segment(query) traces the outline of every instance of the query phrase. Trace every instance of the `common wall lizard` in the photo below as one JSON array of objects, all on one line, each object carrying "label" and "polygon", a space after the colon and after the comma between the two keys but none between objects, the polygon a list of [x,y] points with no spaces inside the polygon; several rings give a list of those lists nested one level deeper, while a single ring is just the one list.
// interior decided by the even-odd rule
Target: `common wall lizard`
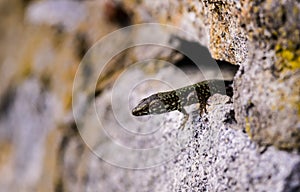
[{"label": "common wall lizard", "polygon": [[231,85],[233,81],[220,80],[214,79],[216,80],[208,80],[204,81],[188,86],[174,90],[165,92],[160,92],[152,95],[140,101],[138,105],[131,111],[134,116],[140,116],[154,114],[160,114],[168,112],[177,110],[187,115],[187,113],[183,107],[186,106],[197,103],[200,103],[200,116],[204,112],[206,112],[206,107],[208,98],[212,95],[217,93],[221,94],[225,94],[231,97],[233,94],[233,90]]}]

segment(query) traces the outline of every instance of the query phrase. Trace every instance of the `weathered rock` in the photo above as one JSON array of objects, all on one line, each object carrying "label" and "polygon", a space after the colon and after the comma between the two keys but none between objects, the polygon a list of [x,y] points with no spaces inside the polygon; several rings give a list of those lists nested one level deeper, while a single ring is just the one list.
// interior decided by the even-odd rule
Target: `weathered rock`
[{"label": "weathered rock", "polygon": [[248,50],[248,58],[243,62],[241,70],[236,79],[236,86],[235,108],[238,120],[241,126],[244,127],[251,138],[261,144],[274,145],[280,148],[291,149],[300,148],[300,117],[299,113],[300,95],[300,59],[299,47],[300,43],[300,31],[299,20],[300,4],[296,1],[267,1],[259,3],[245,1],[247,5],[243,11],[243,21],[250,40]]},{"label": "weathered rock", "polygon": [[[0,62],[0,176],[0,191],[191,191],[299,191],[299,154],[295,151],[299,148],[300,112],[299,101],[300,25],[299,2],[291,0],[269,1],[231,0],[227,1],[211,0],[195,1],[191,0],[147,1],[74,1],[70,0],[56,1],[5,0],[0,2]],[[171,48],[151,45],[132,48],[115,55],[103,71],[98,83],[90,80],[98,77],[96,67],[117,48],[141,37],[138,33],[126,33],[113,40],[90,58],[82,73],[77,73],[80,86],[74,88],[80,99],[72,110],[72,90],[77,69],[85,54],[98,40],[118,28],[143,22],[156,22],[176,26],[191,34],[169,33],[164,40],[169,40],[174,35],[191,42],[190,48],[194,49],[195,40],[208,48],[213,58],[241,66],[234,82],[235,93],[233,103],[228,103],[229,97],[215,96],[211,99],[207,114],[202,117],[191,106],[189,120],[183,129],[178,129],[183,121],[182,113],[174,112],[154,117],[136,118],[134,122],[129,110],[147,93],[170,89],[167,83],[162,87],[154,79],[151,84],[139,87],[139,77],[155,74],[164,81],[173,83],[183,76],[176,70],[170,70],[168,76],[164,61],[147,61],[152,58],[174,62],[183,57]],[[93,83],[97,83],[96,108],[99,118],[94,115],[93,95],[96,87]],[[72,111],[81,111],[81,121],[74,122]],[[203,78],[197,71],[188,72],[193,80]],[[156,32],[148,35],[147,39],[157,40],[162,36]],[[125,85],[136,87],[129,97]],[[129,67],[133,64],[145,66],[139,70]],[[123,74],[133,69],[133,73],[126,79]],[[180,87],[190,83],[186,80],[180,80]],[[103,131],[107,131],[112,138],[106,137]],[[177,47],[186,45],[181,41]],[[151,62],[158,65],[147,66]],[[138,168],[142,170],[134,170],[129,168]]]},{"label": "weathered rock", "polygon": [[[96,100],[96,106],[101,124],[105,132],[90,127],[99,127],[97,119],[92,120],[88,117],[93,117],[94,110],[92,106],[86,117],[86,125],[81,129],[93,131],[83,137],[90,140],[92,135],[96,135],[99,140],[92,149],[104,161],[98,161],[94,155],[88,154],[89,160],[81,164],[87,171],[85,177],[89,178],[85,186],[91,190],[101,186],[110,191],[118,190],[137,191],[177,191],[182,190],[193,191],[284,191],[299,186],[297,179],[297,171],[293,173],[300,160],[298,154],[279,151],[273,147],[262,149],[256,143],[250,140],[246,133],[241,130],[236,130],[236,124],[232,113],[233,109],[233,104],[225,104],[230,99],[226,96],[215,95],[211,98],[210,105],[207,109],[209,113],[200,118],[197,110],[193,112],[193,107],[189,108],[190,118],[184,129],[178,129],[182,121],[182,116],[178,111],[156,117],[136,119],[141,122],[130,124],[130,119],[126,124],[115,116],[114,108],[106,101],[111,99],[113,92],[108,91]],[[120,150],[112,160],[104,153],[97,152],[96,148],[117,151],[117,147],[108,148],[109,142],[120,143],[124,146],[136,149],[144,149],[140,153],[138,158],[130,162],[115,163],[116,158],[127,159],[135,154],[124,149],[123,154]],[[159,146],[170,141],[174,146],[164,150],[168,154],[173,154],[173,158],[164,160],[161,155],[153,155],[144,160],[145,152],[150,147]],[[145,166],[150,159],[154,162],[162,162],[147,169],[134,170],[125,168],[131,166]],[[146,135],[134,134],[129,138],[131,131],[142,132],[155,131],[156,135]],[[121,99],[112,106],[124,106]],[[101,134],[107,134],[111,136],[103,142],[105,137]],[[141,94],[146,91],[140,88]]]}]

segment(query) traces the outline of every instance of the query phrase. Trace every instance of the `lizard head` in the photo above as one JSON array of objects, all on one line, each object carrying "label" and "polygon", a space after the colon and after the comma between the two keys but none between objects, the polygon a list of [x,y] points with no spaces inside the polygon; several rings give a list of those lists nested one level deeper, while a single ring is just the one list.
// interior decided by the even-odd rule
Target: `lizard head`
[{"label": "lizard head", "polygon": [[146,98],[140,101],[138,105],[132,109],[132,114],[135,116],[141,116],[150,114],[149,111],[149,105],[150,101],[149,97],[147,98]]},{"label": "lizard head", "polygon": [[156,93],[140,101],[138,105],[134,108],[132,110],[132,114],[135,116],[141,116],[153,114],[160,114],[166,112],[167,110],[165,106]]}]

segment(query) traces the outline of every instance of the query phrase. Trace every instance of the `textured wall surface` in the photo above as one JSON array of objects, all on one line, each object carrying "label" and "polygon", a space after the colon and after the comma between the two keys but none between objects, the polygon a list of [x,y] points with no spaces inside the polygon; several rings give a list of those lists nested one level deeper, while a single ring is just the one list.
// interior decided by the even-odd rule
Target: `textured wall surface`
[{"label": "textured wall surface", "polygon": [[[288,192],[300,190],[300,159],[299,155],[300,139],[300,2],[293,0],[260,1],[240,0],[184,0],[180,1],[116,0],[75,1],[71,0],[53,1],[49,0],[33,1],[3,0],[0,4],[0,141],[0,191],[283,191]],[[214,77],[219,75],[214,69],[215,62],[201,66],[205,73],[201,74],[197,68],[190,68],[189,61],[178,51],[187,49],[187,54],[193,53],[203,59],[201,46],[207,47],[213,59],[229,62],[240,67],[234,78],[234,98],[218,95],[210,98],[207,113],[200,116],[196,106],[188,107],[189,117],[183,128],[184,116],[177,111],[157,116],[135,118],[130,113],[130,109],[142,98],[156,92],[170,89],[170,85],[181,87],[208,77]],[[123,27],[147,23],[159,23],[179,28],[173,31],[167,27],[160,30],[135,31],[130,28],[119,34],[112,32]],[[146,77],[150,79],[148,84],[140,80]],[[156,42],[142,45],[138,42]],[[102,63],[106,65],[102,68],[98,68]]]}]

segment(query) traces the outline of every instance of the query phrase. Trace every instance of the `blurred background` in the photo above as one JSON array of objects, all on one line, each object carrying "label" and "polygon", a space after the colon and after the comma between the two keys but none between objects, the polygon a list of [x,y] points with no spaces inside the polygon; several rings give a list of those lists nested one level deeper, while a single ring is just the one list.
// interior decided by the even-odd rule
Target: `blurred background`
[{"label": "blurred background", "polygon": [[[100,39],[111,32],[134,23],[149,22],[156,21],[151,16],[159,9],[162,16],[162,21],[167,19],[167,12],[170,8],[168,2],[148,1],[142,9],[138,7],[138,1],[127,1],[126,6],[119,0],[85,0],[3,0],[0,3],[0,37],[1,41],[0,48],[0,142],[0,191],[122,191],[122,186],[112,184],[127,179],[126,183],[134,182],[130,179],[132,173],[101,162],[86,146],[80,136],[73,118],[72,109],[72,91],[75,75],[79,65],[86,52]],[[157,48],[149,45],[137,51],[133,48],[125,51],[111,59],[110,64],[105,68],[98,81],[96,90],[83,89],[79,88],[78,92],[82,91],[87,97],[101,94],[103,90],[111,87],[118,76],[127,66],[139,60],[156,57],[172,62],[182,59],[181,55],[175,51],[163,47]],[[79,81],[88,85],[89,79],[93,72],[94,64],[88,64],[83,74],[78,74]],[[108,173],[115,169],[119,171],[111,177]],[[104,55],[98,55],[94,60],[101,60]],[[117,44],[124,40],[116,40]],[[107,53],[111,49],[107,47]],[[150,74],[154,69],[150,68]]]},{"label": "blurred background", "polygon": [[[72,87],[76,71],[82,58],[88,49],[99,39],[110,32],[131,23],[131,13],[127,12],[121,3],[117,1],[72,1],[65,0],[61,1],[1,0],[0,5],[0,82],[0,172],[0,191],[82,191],[77,183],[86,182],[86,164],[82,158],[84,153],[93,156],[82,141],[79,135],[73,119],[72,108]],[[115,72],[122,68],[123,62],[107,70],[112,74],[104,78],[108,80],[99,85],[99,90],[108,85]]]}]

